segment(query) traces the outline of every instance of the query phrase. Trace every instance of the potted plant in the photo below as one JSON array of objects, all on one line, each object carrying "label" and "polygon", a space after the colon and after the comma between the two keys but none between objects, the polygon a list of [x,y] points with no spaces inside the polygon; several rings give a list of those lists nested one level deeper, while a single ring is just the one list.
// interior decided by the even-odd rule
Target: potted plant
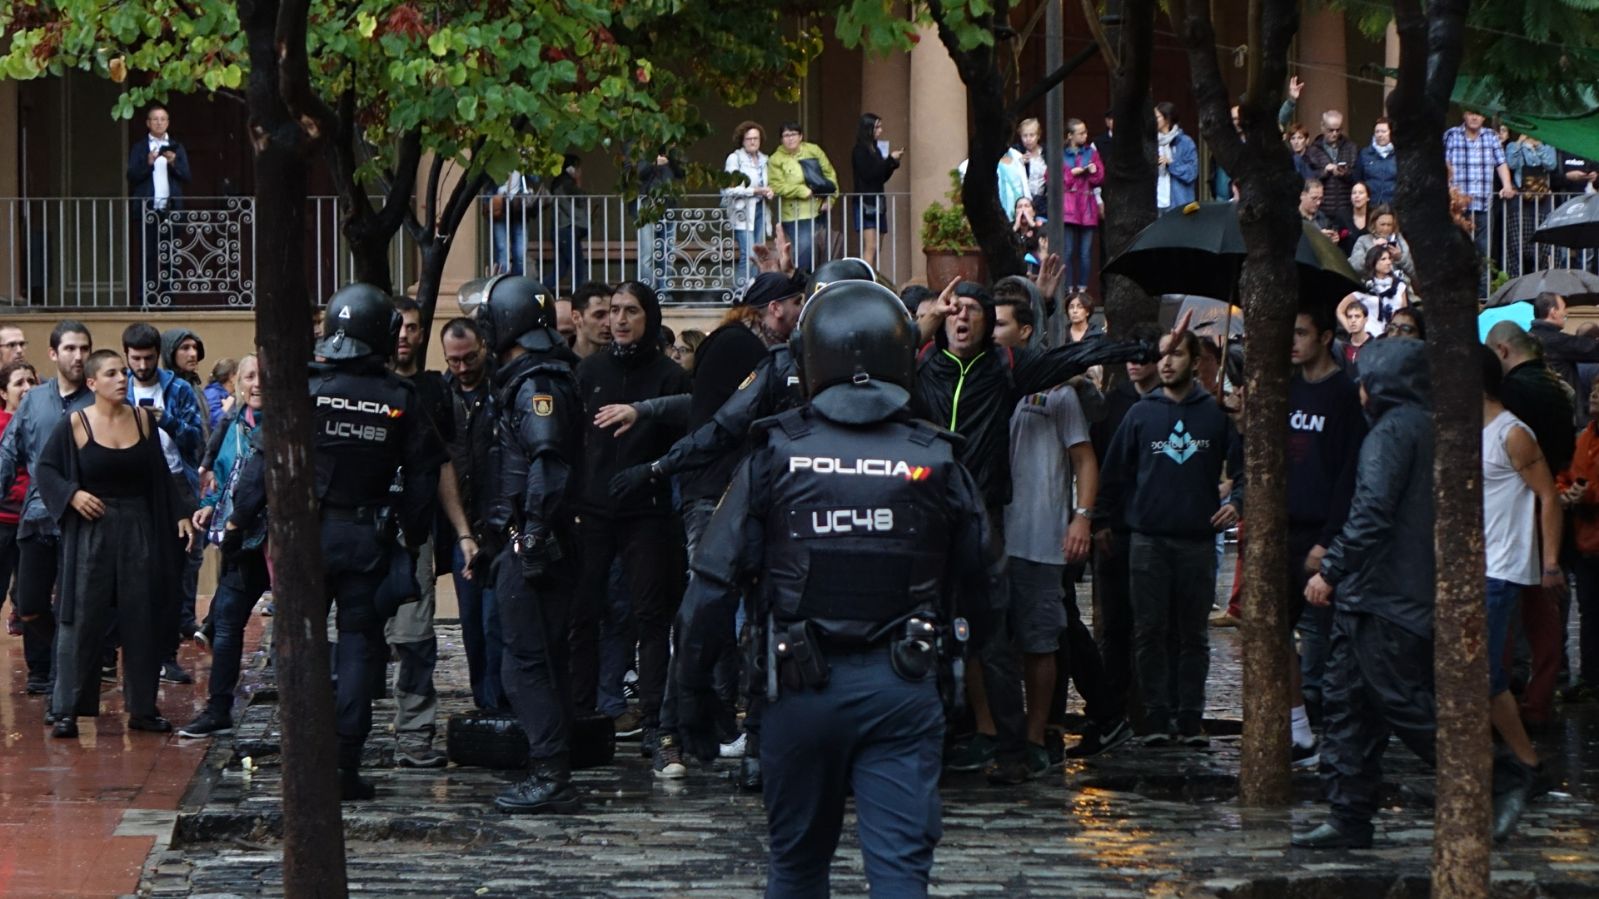
[{"label": "potted plant", "polygon": [[921,236],[923,252],[926,258],[926,273],[928,286],[937,291],[957,275],[964,279],[987,283],[986,265],[961,202],[961,178],[958,170],[950,170],[951,189],[947,195],[948,204],[934,201],[923,211]]}]

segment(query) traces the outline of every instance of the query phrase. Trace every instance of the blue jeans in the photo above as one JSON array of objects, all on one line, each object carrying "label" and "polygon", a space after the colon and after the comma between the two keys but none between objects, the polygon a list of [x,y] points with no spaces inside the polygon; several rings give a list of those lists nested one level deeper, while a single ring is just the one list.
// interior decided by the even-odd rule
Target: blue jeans
[{"label": "blue jeans", "polygon": [[1479,282],[1480,297],[1488,297],[1491,274],[1489,265],[1490,259],[1490,241],[1489,212],[1472,210],[1469,214],[1474,227],[1472,236],[1481,262],[1481,274]]},{"label": "blue jeans", "polygon": [[1064,226],[1065,244],[1062,250],[1062,256],[1066,266],[1061,283],[1069,287],[1084,287],[1088,286],[1091,269],[1095,228],[1068,224]]},{"label": "blue jeans", "polygon": [[764,201],[757,203],[753,224],[749,230],[735,230],[734,233],[738,254],[736,269],[735,289],[741,293],[756,276],[759,272],[754,254],[754,248],[764,242],[765,229],[764,216]]},{"label": "blue jeans", "polygon": [[1523,586],[1499,579],[1486,578],[1486,591],[1488,654],[1490,677],[1490,698],[1509,689],[1510,683],[1509,673],[1504,666],[1504,651],[1512,621],[1518,608]]},{"label": "blue jeans", "polygon": [[525,262],[527,251],[526,223],[522,214],[509,208],[507,203],[506,218],[492,222],[493,263],[498,271],[520,276],[525,273]]},{"label": "blue jeans", "polygon": [[211,604],[209,618],[212,630],[212,665],[209,681],[208,711],[231,718],[234,695],[239,680],[242,663],[243,633],[252,609],[270,584],[261,550],[247,550],[224,562]]},{"label": "blue jeans", "polygon": [[551,267],[546,273],[548,285],[558,294],[568,294],[575,291],[576,287],[588,280],[588,263],[584,241],[588,230],[574,226],[556,227],[554,234],[556,255]]},{"label": "blue jeans", "polygon": [[488,566],[482,566],[476,580],[467,580],[463,575],[464,557],[458,543],[452,552],[452,578],[455,587],[462,627],[462,638],[468,662],[470,681],[474,703],[479,709],[492,710],[508,707],[501,677],[503,644],[496,592],[490,583]]},{"label": "blue jeans", "polygon": [[816,264],[816,218],[783,222],[782,227],[790,243],[793,263],[796,271],[813,272]]}]

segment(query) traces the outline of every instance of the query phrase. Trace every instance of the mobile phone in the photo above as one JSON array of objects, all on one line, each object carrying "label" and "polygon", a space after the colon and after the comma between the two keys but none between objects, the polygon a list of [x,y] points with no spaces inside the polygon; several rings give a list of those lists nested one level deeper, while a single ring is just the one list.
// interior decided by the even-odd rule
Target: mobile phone
[{"label": "mobile phone", "polygon": [[154,407],[154,397],[144,397],[137,400],[137,405],[141,407]]}]

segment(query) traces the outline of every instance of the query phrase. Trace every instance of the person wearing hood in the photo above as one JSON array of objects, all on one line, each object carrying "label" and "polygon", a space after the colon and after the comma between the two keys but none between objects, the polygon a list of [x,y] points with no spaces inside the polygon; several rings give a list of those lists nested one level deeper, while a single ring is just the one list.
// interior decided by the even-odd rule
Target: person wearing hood
[{"label": "person wearing hood", "polygon": [[[1331,648],[1323,681],[1324,733],[1320,748],[1322,778],[1332,810],[1327,820],[1313,828],[1292,834],[1292,846],[1315,850],[1371,847],[1382,782],[1381,760],[1392,734],[1429,765],[1435,764],[1436,716],[1433,651],[1436,560],[1432,540],[1412,538],[1432,533],[1434,525],[1433,435],[1430,378],[1424,342],[1401,337],[1375,341],[1361,353],[1360,389],[1371,429],[1361,446],[1354,493],[1346,520],[1304,590],[1308,604],[1334,608]],[[1512,756],[1501,752],[1495,761],[1495,839],[1508,836],[1526,796]]]},{"label": "person wearing hood", "polygon": [[[1209,666],[1208,617],[1215,594],[1215,534],[1236,524],[1242,508],[1241,441],[1223,408],[1197,380],[1201,339],[1189,330],[1163,337],[1158,367],[1161,389],[1150,391],[1127,412],[1102,461],[1102,477],[1094,521],[1124,521],[1129,529],[1129,591],[1134,620],[1134,671],[1145,706],[1142,743],[1151,746],[1167,746],[1178,740],[1194,748],[1209,745],[1201,724]],[[1231,495],[1218,499],[1218,487],[1224,476],[1234,484]],[[1173,659],[1168,636],[1178,645]]]},{"label": "person wearing hood", "polygon": [[205,348],[203,342],[195,332],[185,327],[175,327],[161,333],[161,360],[163,367],[179,376],[198,392],[202,387],[202,381],[199,375],[199,364],[205,357]]},{"label": "person wearing hood", "polygon": [[[198,371],[200,363],[205,357],[205,345],[195,332],[185,327],[175,327],[161,333],[161,365],[190,389],[193,401],[197,407],[204,385]],[[178,639],[198,638],[196,614],[199,573],[204,557],[204,541],[195,541],[188,554],[179,582],[180,609]],[[181,446],[185,472],[191,492],[199,495],[197,467],[209,436],[210,426],[208,417],[201,413],[198,418],[198,444]],[[162,671],[163,681],[185,684],[192,682],[192,677],[179,666],[177,660],[177,641],[170,646]],[[163,431],[170,433],[166,419],[174,414],[169,412],[162,415]],[[129,402],[134,401],[135,385],[129,382]],[[163,394],[169,389],[163,385]]]},{"label": "person wearing hood", "polygon": [[1161,101],[1155,107],[1158,170],[1156,188],[1157,211],[1163,213],[1173,208],[1180,208],[1195,201],[1199,167],[1197,147],[1193,139],[1186,134],[1176,122],[1177,110],[1171,101]]},{"label": "person wearing hood", "polygon": [[579,516],[577,538],[582,546],[581,575],[571,620],[573,689],[577,707],[584,713],[595,708],[598,683],[598,623],[607,602],[612,562],[619,559],[632,601],[639,642],[639,684],[646,748],[660,749],[656,756],[669,756],[679,751],[674,738],[655,746],[666,682],[669,630],[682,594],[682,544],[670,525],[674,513],[670,483],[654,481],[624,497],[613,496],[610,486],[613,476],[625,469],[660,457],[684,431],[665,420],[647,419],[619,434],[612,434],[599,422],[603,407],[690,392],[691,381],[687,373],[663,353],[657,339],[662,315],[655,291],[641,282],[626,281],[614,288],[610,308],[611,345],[579,363],[575,374],[586,411],[585,450],[572,505]]},{"label": "person wearing hood", "polygon": [[[921,351],[912,390],[918,413],[965,438],[959,456],[978,484],[1002,552],[1004,508],[1011,498],[1010,415],[1025,396],[1047,391],[1096,365],[1145,358],[1155,349],[1144,344],[1093,339],[1046,350],[1032,347],[995,348],[992,333],[996,316],[990,291],[975,282],[951,281],[922,325],[924,339],[931,340]],[[1018,783],[1027,779],[1025,726],[1020,685],[1019,662],[1005,640],[994,640],[982,654],[982,671],[974,671],[971,683],[978,734],[953,749],[947,762],[952,770],[980,770],[994,760],[989,779],[997,783]],[[1003,585],[996,585],[994,605],[1003,611]]]},{"label": "person wearing hood", "polygon": [[743,586],[760,578],[745,611],[765,641],[767,709],[762,751],[769,843],[768,896],[826,896],[849,790],[853,788],[861,849],[873,895],[925,896],[941,823],[938,783],[945,722],[939,690],[937,647],[950,648],[963,617],[981,634],[988,617],[986,584],[998,565],[977,485],[957,459],[954,435],[911,416],[915,329],[894,293],[868,281],[844,281],[825,286],[808,305],[799,328],[800,371],[810,403],[757,424],[756,448],[738,469],[706,532],[677,626],[677,696],[685,745],[703,760],[717,754],[713,669],[731,636]]}]

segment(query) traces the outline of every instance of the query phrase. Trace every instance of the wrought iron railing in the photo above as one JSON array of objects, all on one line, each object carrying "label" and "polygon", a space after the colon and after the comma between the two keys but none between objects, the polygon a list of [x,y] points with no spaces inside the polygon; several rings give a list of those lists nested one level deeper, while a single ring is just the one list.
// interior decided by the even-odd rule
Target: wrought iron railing
[{"label": "wrought iron railing", "polygon": [[[557,195],[541,193],[493,199],[485,197],[479,205],[479,264],[484,273],[507,272],[531,275],[564,294],[586,281],[637,280],[654,286],[666,303],[712,305],[732,303],[758,271],[755,246],[766,244],[775,252],[778,232],[783,231],[796,264],[808,270],[832,258],[874,256],[877,269],[894,284],[911,277],[910,259],[894,236],[912,225],[908,194],[841,195],[816,217],[786,222],[812,210],[810,204],[786,206],[781,199],[745,200],[716,194],[679,196],[655,208],[618,195]],[[758,204],[757,222],[735,215],[735,203]],[[861,224],[877,223],[875,238],[864,235]],[[755,226],[740,231],[740,222]]]},{"label": "wrought iron railing", "polygon": [[1497,268],[1514,277],[1551,268],[1575,268],[1599,272],[1599,248],[1575,249],[1537,242],[1533,234],[1544,219],[1562,204],[1579,195],[1574,193],[1550,193],[1546,194],[1523,194],[1508,200],[1496,199],[1490,204],[1487,219],[1487,239],[1488,253]]}]

